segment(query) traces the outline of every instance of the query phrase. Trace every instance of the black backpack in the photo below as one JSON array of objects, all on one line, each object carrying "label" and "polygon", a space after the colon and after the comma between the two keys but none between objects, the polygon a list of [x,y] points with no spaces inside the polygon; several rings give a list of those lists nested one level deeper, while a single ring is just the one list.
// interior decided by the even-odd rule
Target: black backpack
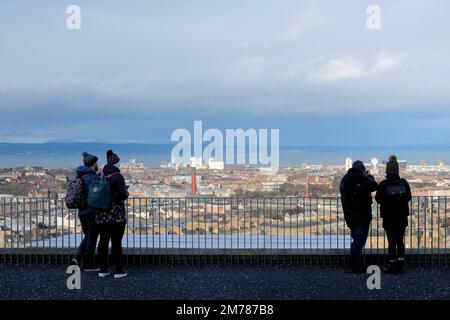
[{"label": "black backpack", "polygon": [[386,187],[386,193],[388,198],[394,200],[403,199],[406,195],[407,191],[405,185],[402,180],[393,180],[395,181],[390,181],[388,185]]},{"label": "black backpack", "polygon": [[351,196],[352,202],[355,207],[359,207],[365,204],[367,196],[367,193],[363,183],[357,183],[352,186],[351,192]]}]

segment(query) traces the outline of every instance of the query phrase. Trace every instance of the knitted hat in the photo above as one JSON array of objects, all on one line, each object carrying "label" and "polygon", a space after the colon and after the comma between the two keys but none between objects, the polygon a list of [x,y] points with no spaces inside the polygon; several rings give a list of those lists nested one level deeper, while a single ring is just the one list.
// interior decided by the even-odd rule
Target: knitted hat
[{"label": "knitted hat", "polygon": [[98,157],[94,155],[90,154],[86,152],[83,152],[82,154],[83,158],[83,162],[85,166],[91,167],[92,166],[98,161]]},{"label": "knitted hat", "polygon": [[358,160],[353,163],[352,168],[356,169],[364,173],[366,170],[366,169],[363,162],[359,160]]},{"label": "knitted hat", "polygon": [[117,154],[115,154],[112,150],[108,150],[106,156],[107,154],[107,164],[110,165],[115,165],[120,162],[120,159]]},{"label": "knitted hat", "polygon": [[386,165],[386,175],[393,174],[399,175],[399,165],[397,159],[398,158],[394,155],[389,156],[389,160]]}]

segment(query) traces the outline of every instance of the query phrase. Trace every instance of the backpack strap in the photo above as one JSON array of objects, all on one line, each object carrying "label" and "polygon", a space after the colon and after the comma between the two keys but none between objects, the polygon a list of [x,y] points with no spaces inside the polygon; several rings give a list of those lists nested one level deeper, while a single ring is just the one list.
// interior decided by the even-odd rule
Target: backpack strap
[{"label": "backpack strap", "polygon": [[102,172],[101,173],[101,179],[106,179],[111,177],[116,173],[114,172],[110,174],[106,175]]}]

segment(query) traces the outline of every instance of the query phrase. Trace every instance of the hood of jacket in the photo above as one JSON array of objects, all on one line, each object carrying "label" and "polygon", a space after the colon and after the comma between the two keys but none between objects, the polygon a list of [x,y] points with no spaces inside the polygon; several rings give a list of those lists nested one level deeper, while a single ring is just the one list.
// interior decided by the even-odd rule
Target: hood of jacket
[{"label": "hood of jacket", "polygon": [[84,176],[90,174],[96,175],[96,172],[90,167],[88,167],[84,165],[82,165],[76,169],[76,173],[79,177]]},{"label": "hood of jacket", "polygon": [[358,169],[354,168],[350,168],[347,172],[347,173],[349,176],[353,176],[357,175],[360,176],[364,174],[363,172]]}]

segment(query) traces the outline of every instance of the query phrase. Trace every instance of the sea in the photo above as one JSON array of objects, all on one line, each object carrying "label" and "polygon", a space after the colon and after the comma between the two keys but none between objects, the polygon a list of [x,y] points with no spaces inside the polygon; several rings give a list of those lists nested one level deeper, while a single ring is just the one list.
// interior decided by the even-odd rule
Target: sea
[{"label": "sea", "polygon": [[[79,166],[82,161],[81,152],[86,151],[98,155],[100,163],[106,163],[106,150],[111,149],[119,155],[123,163],[133,159],[147,167],[159,167],[161,163],[170,163],[172,146],[160,144],[116,144],[94,143],[53,143],[31,144],[0,143],[0,168],[10,168],[32,166],[47,168],[73,168]],[[305,164],[314,165],[343,165],[347,156],[353,160],[361,160],[369,164],[372,158],[376,158],[380,161],[385,160],[392,154],[396,154],[399,160],[406,160],[409,165],[418,165],[422,160],[428,165],[434,165],[441,161],[445,164],[450,164],[450,146],[399,146],[395,147],[335,146],[288,146],[280,148],[279,161],[281,166],[297,166]]]}]

